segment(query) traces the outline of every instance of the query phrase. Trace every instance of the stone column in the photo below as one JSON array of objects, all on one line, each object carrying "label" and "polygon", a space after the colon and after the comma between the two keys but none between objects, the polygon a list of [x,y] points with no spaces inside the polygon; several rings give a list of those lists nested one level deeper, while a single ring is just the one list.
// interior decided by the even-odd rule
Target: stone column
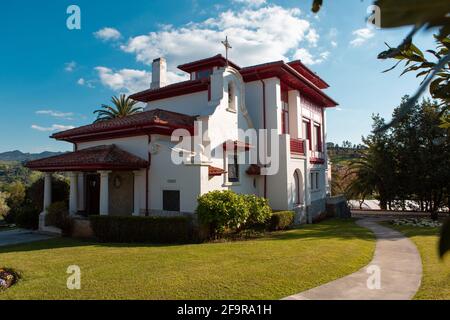
[{"label": "stone column", "polygon": [[100,176],[100,215],[109,215],[109,175],[112,171],[99,171]]},{"label": "stone column", "polygon": [[70,182],[70,187],[69,208],[69,215],[73,215],[77,214],[78,210],[78,173],[74,172],[70,172],[69,174]]},{"label": "stone column", "polygon": [[143,190],[143,184],[142,182],[144,177],[145,171],[143,170],[139,170],[141,171],[134,171],[134,209],[133,216],[140,216],[141,212],[141,201],[143,191],[145,194],[145,186]]},{"label": "stone column", "polygon": [[85,211],[86,209],[86,202],[85,198],[86,194],[85,189],[85,174],[83,173],[79,173],[78,176],[78,211]]},{"label": "stone column", "polygon": [[51,205],[52,201],[52,173],[45,173],[44,176],[44,192],[43,207],[43,211],[40,215],[39,220],[39,229],[42,230],[45,226],[45,218],[48,212],[47,208]]}]

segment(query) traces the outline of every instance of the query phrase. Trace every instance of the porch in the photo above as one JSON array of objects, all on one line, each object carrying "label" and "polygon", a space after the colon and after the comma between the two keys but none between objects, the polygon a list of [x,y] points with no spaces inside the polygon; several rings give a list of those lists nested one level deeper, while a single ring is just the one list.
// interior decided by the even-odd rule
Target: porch
[{"label": "porch", "polygon": [[121,149],[114,145],[108,145],[89,148],[68,153],[58,156],[32,161],[26,164],[27,167],[44,173],[44,186],[43,211],[40,216],[39,223],[40,230],[44,230],[48,208],[52,203],[52,174],[56,172],[66,172],[70,180],[69,211],[70,215],[75,216],[100,215],[131,215],[138,216],[146,210],[145,203],[146,175],[149,165],[148,161],[144,160]]}]

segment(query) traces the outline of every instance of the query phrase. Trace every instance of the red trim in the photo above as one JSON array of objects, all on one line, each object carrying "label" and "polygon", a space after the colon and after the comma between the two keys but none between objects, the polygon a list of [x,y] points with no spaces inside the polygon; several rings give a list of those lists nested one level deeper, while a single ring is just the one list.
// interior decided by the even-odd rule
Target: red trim
[{"label": "red trim", "polygon": [[305,141],[301,139],[297,139],[291,138],[290,144],[291,148],[291,153],[296,154],[305,155]]},{"label": "red trim", "polygon": [[313,164],[324,164],[325,162],[325,160],[320,158],[310,158],[310,163]]},{"label": "red trim", "polygon": [[312,139],[313,141],[312,132],[312,124],[313,126],[311,119],[308,124],[308,128],[309,144],[309,150],[312,151]]},{"label": "red trim", "polygon": [[147,90],[131,95],[130,98],[134,100],[143,102],[147,102],[169,98],[208,90],[210,79],[206,79],[190,80],[163,87],[158,89],[153,89]]},{"label": "red trim", "polygon": [[309,80],[319,88],[322,89],[330,88],[329,87],[328,83],[327,83],[315,73],[301,62],[300,60],[296,60],[288,63],[287,64],[293,68],[302,75]]},{"label": "red trim", "polygon": [[339,104],[327,95],[313,83],[302,75],[296,70],[282,61],[277,61],[260,65],[244,68],[240,70],[245,82],[249,82],[273,77],[277,77],[285,83],[289,88],[301,91],[305,95],[322,107],[333,107]]},{"label": "red trim", "polygon": [[[197,71],[215,67],[225,67],[227,63],[226,59],[221,55],[220,54],[215,56],[204,59],[199,60],[188,63],[178,66],[179,69],[185,72],[190,73]],[[238,70],[242,69],[237,65],[231,61],[228,61],[228,64],[232,67]]]}]

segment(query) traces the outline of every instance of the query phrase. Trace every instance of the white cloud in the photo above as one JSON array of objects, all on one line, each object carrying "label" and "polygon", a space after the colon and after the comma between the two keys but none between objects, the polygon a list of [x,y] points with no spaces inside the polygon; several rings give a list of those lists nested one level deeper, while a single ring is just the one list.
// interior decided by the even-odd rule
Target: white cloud
[{"label": "white cloud", "polygon": [[77,65],[78,64],[74,61],[72,61],[67,63],[66,62],[64,70],[67,72],[73,72],[75,69]]},{"label": "white cloud", "polygon": [[292,54],[303,42],[315,42],[318,34],[311,26],[310,22],[303,18],[299,9],[288,9],[273,5],[256,9],[246,9],[238,11],[227,11],[222,13],[217,17],[208,19],[202,22],[196,23],[192,22],[180,27],[166,26],[157,31],[131,38],[127,43],[121,46],[122,51],[135,54],[137,61],[150,65],[154,58],[165,56],[169,62],[169,71],[174,71],[177,65],[214,55],[218,53],[225,53],[221,42],[227,34],[233,48],[230,52],[230,59],[243,66],[278,60],[290,60]]},{"label": "white cloud", "polygon": [[94,83],[93,85],[94,81],[92,80],[87,80],[83,78],[80,78],[77,82],[77,84],[81,86],[85,86],[89,88],[95,88]]},{"label": "white cloud", "polygon": [[108,27],[104,27],[106,28],[101,29],[94,33],[94,36],[99,39],[105,41],[113,40],[117,40],[121,38],[121,33],[116,29]]},{"label": "white cloud", "polygon": [[338,45],[339,44],[335,41],[331,41],[331,44],[333,48],[336,48]]},{"label": "white cloud", "polygon": [[68,120],[72,120],[72,118],[70,118],[74,116],[74,113],[72,112],[64,112],[52,110],[40,110],[36,111],[36,114],[41,115],[48,115],[52,117],[59,118],[63,118]]},{"label": "white cloud", "polygon": [[235,3],[243,4],[250,7],[259,7],[265,4],[266,4],[267,1],[265,0],[233,0],[234,4]]},{"label": "white cloud", "polygon": [[320,53],[318,57],[316,59],[307,49],[301,48],[297,50],[296,51],[293,57],[300,60],[306,65],[310,65],[319,64],[323,62],[329,58],[330,52],[327,51]]},{"label": "white cloud", "polygon": [[50,127],[44,127],[36,125],[33,124],[31,127],[33,129],[41,132],[45,132],[62,131],[69,130],[75,128],[74,126],[70,126],[55,124]]},{"label": "white cloud", "polygon": [[316,31],[315,29],[311,29],[306,36],[307,41],[313,46],[316,47],[319,39],[319,35]]},{"label": "white cloud", "polygon": [[104,67],[100,66],[95,68],[98,73],[101,83],[106,86],[115,91],[126,90],[128,93],[133,92],[137,92],[149,88],[150,84],[151,78],[150,74],[145,71],[128,69],[123,69],[115,72],[111,69]]},{"label": "white cloud", "polygon": [[361,28],[363,29],[354,30],[352,34],[356,37],[349,43],[354,47],[358,47],[365,43],[368,40],[373,37],[374,37],[374,33],[371,29],[367,28]]}]

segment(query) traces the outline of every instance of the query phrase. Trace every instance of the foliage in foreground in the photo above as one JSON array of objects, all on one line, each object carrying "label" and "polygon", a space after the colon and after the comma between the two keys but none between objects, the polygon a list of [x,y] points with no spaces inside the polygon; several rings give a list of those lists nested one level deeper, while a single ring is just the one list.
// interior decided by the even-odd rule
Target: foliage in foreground
[{"label": "foliage in foreground", "polygon": [[[384,131],[377,130],[386,124],[380,116],[374,116],[374,133],[363,139],[368,148],[361,153],[361,158],[351,161],[347,175],[353,177],[346,191],[347,198],[364,199],[370,196],[374,196],[380,201],[381,209],[409,209],[432,213],[433,219],[437,218],[438,210],[449,207],[450,173],[450,136],[448,131],[440,127],[440,107],[430,100],[424,100],[421,104],[417,104],[398,122],[388,130]],[[407,207],[406,200],[415,201],[415,206],[411,208]],[[403,109],[401,104],[394,112],[394,116]],[[408,98],[404,97],[402,104],[407,102]]]},{"label": "foliage in foreground", "polygon": [[196,211],[200,223],[209,226],[212,236],[219,236],[228,230],[238,230],[253,226],[256,224],[264,224],[269,218],[272,211],[268,204],[268,200],[250,195],[241,195],[229,190],[226,191],[213,191],[203,195],[198,198],[198,206]]}]

